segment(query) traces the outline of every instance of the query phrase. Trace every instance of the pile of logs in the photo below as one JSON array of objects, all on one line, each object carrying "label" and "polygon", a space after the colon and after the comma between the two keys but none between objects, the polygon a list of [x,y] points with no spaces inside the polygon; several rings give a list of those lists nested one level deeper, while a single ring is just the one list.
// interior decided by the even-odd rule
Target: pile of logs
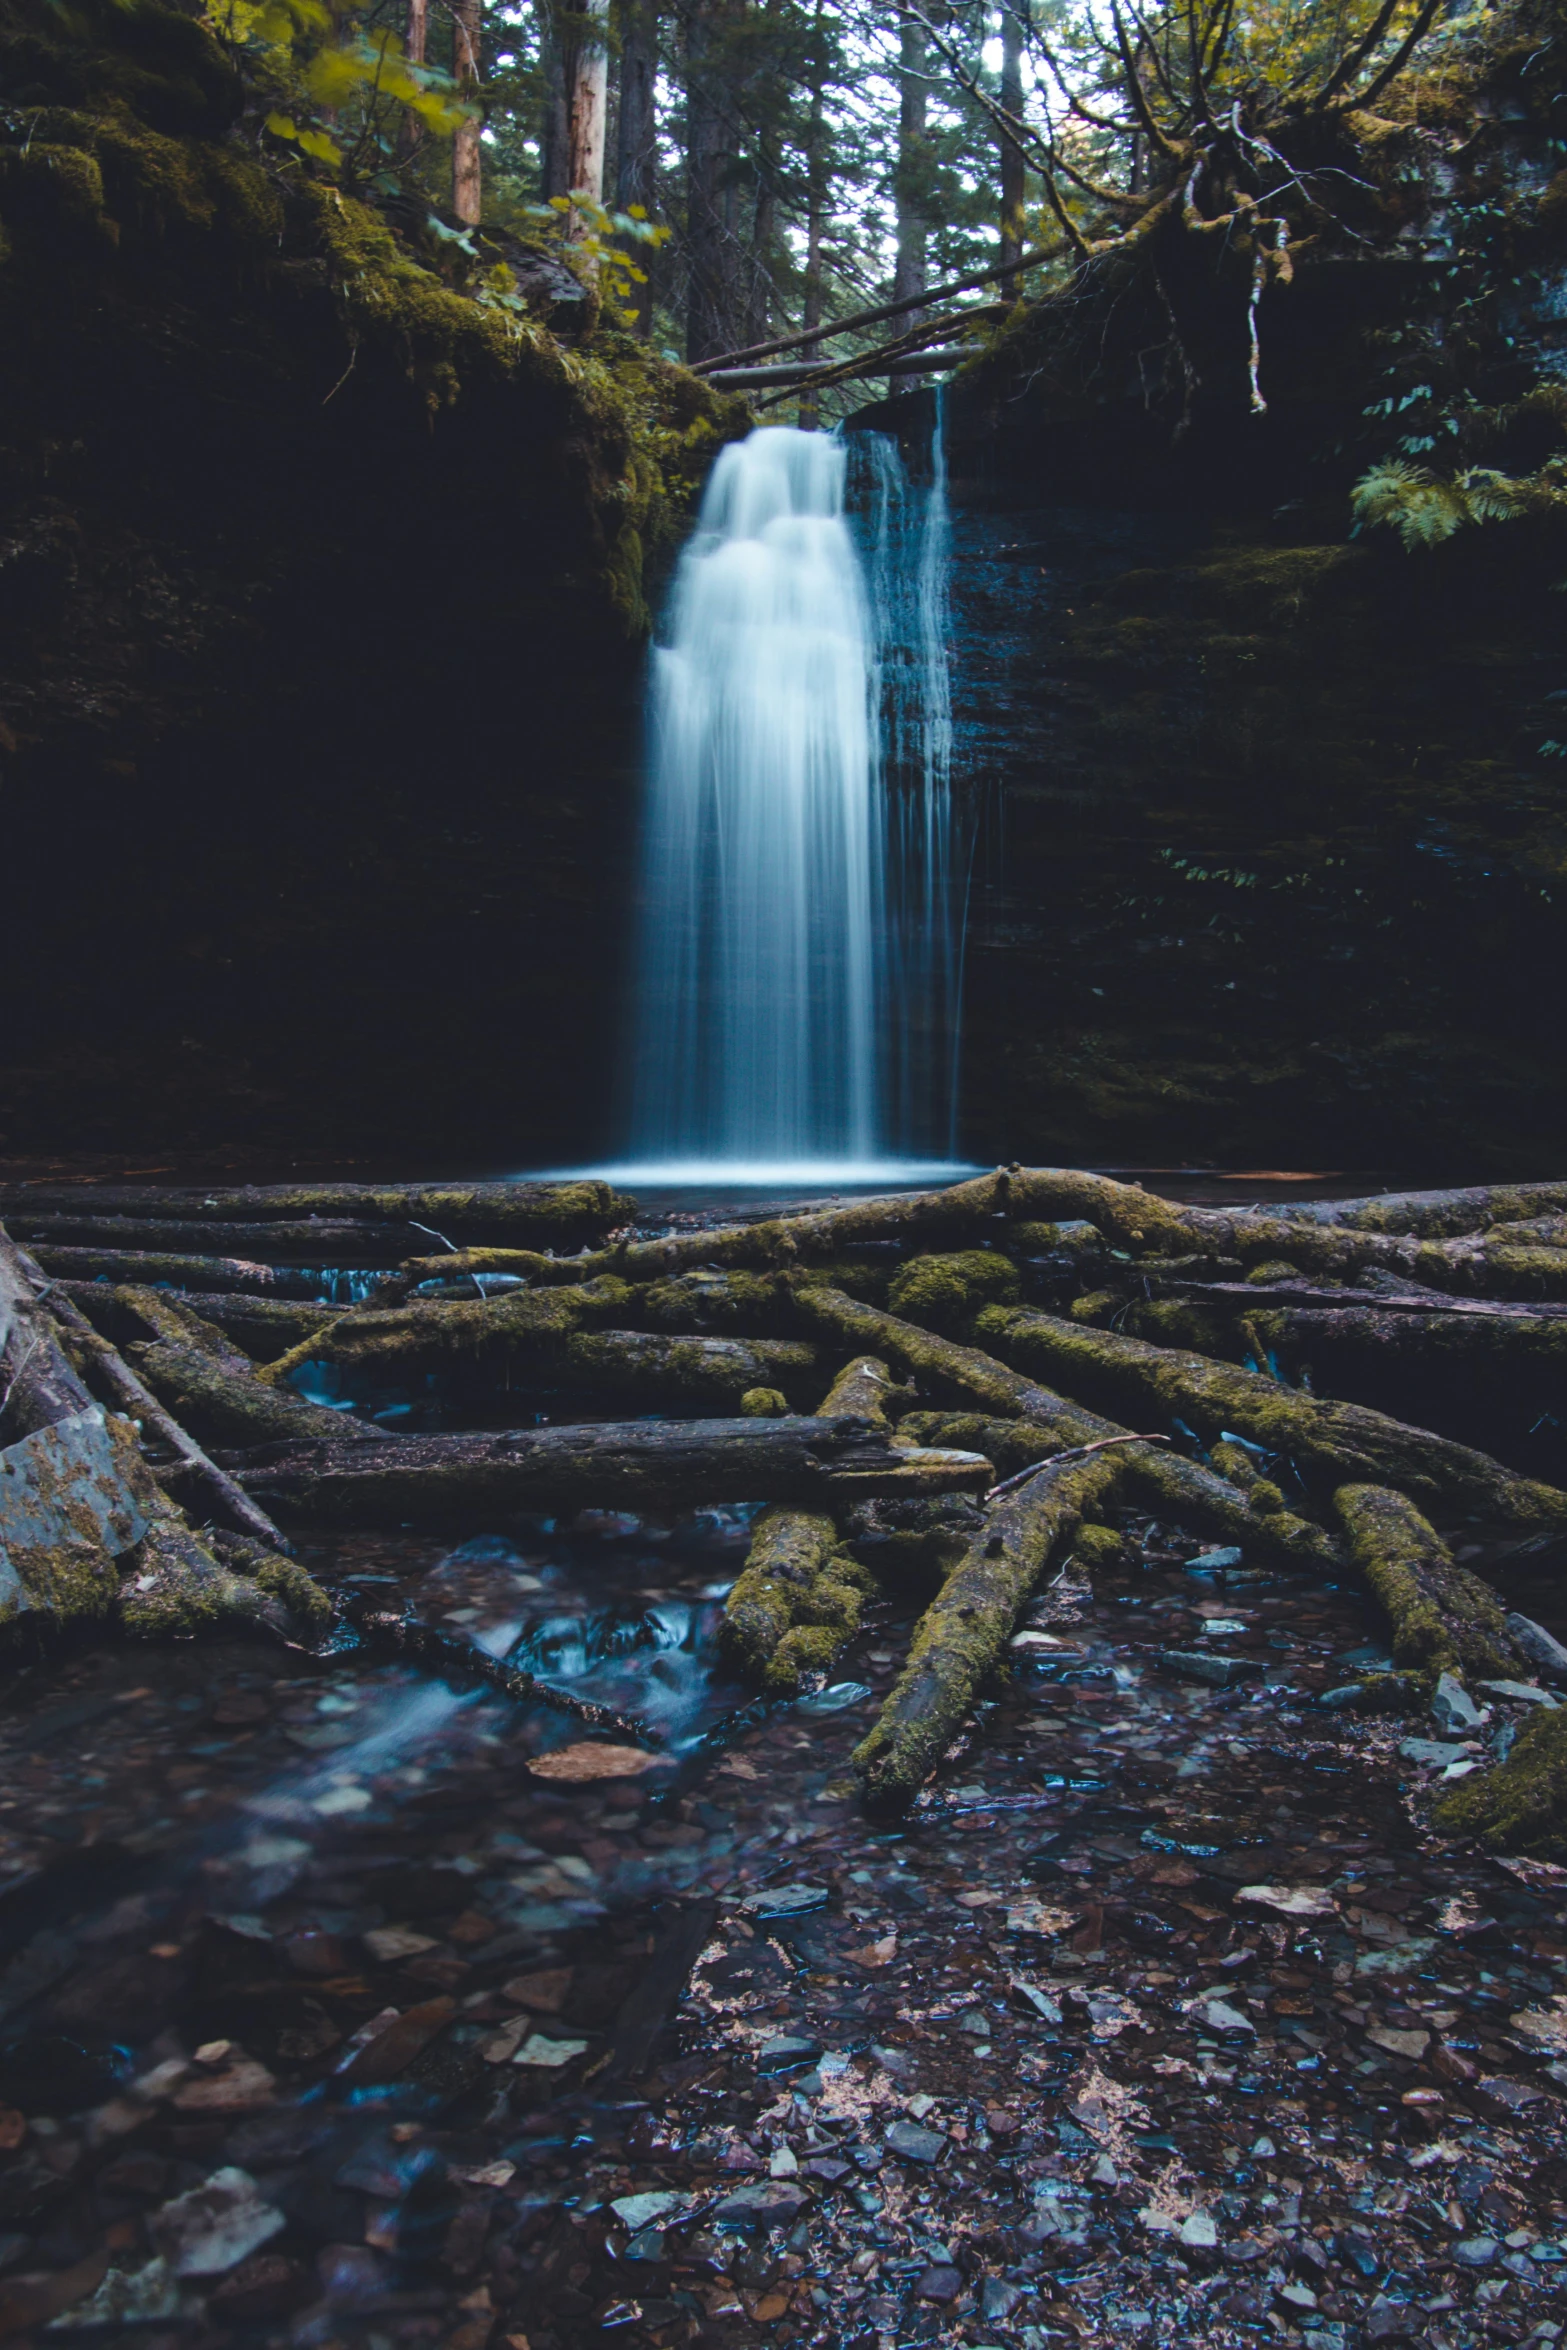
[{"label": "pile of logs", "polygon": [[[500,1527],[520,1512],[763,1504],[725,1626],[736,1659],[763,1688],[788,1694],[826,1674],[883,1577],[931,1587],[902,1672],[856,1758],[868,1799],[885,1807],[908,1801],[948,1748],[1040,1580],[1128,1509],[1291,1567],[1363,1576],[1388,1617],[1397,1671],[1367,1681],[1365,1704],[1417,1703],[1438,1676],[1526,1678],[1543,1639],[1451,1553],[1454,1528],[1567,1536],[1567,1491],[1367,1401],[1329,1400],[1280,1368],[1308,1348],[1378,1396],[1412,1363],[1567,1382],[1567,1183],[1233,1210],[1187,1207],[1083,1171],[1010,1168],[937,1192],[833,1206],[784,1218],[638,1236],[634,1205],[601,1183],[172,1190],[40,1185],[0,1188],[0,1620],[16,1629],[116,1618],[131,1630],[168,1633],[241,1618],[298,1639],[320,1628],[330,1604],[292,1557],[284,1526]],[[484,1399],[477,1433],[400,1434],[302,1393],[301,1365],[333,1365],[347,1395],[433,1379],[449,1397]],[[1567,1777],[1566,1711],[1543,1711],[1504,1772]],[[494,1425],[508,1393],[586,1398],[578,1424]]]}]

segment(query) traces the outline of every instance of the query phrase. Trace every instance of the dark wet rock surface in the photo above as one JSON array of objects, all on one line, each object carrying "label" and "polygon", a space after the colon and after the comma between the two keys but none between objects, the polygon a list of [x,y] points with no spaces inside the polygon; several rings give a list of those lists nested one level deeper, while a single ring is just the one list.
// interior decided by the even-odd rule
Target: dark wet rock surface
[{"label": "dark wet rock surface", "polygon": [[[1529,1712],[1501,1695],[1476,1737],[1361,1717],[1316,1703],[1380,1645],[1357,1597],[1299,1577],[1189,1563],[1202,1547],[1144,1522],[1136,1567],[1091,1589],[1069,1570],[1033,1607],[1007,1684],[905,1823],[868,1821],[851,1793],[845,1761],[896,1669],[905,1627],[883,1608],[822,1693],[769,1709],[721,1679],[716,1599],[744,1556],[744,1514],[714,1512],[664,1529],[605,1513],[447,1548],[413,1536],[358,1539],[310,1554],[319,1570],[655,1723],[665,1745],[645,1770],[585,1778],[574,1724],[367,1660],[238,1643],[84,1655],[13,1682],[0,1741],[0,2321],[12,2336],[190,2345],[548,2350],[597,2341],[1042,2344],[1077,2340],[1500,2343],[1555,2340],[1567,2263],[1567,1872],[1476,1858],[1422,1831],[1426,1795]],[[1214,1655],[1254,1668],[1225,1684],[1192,1673]]]}]

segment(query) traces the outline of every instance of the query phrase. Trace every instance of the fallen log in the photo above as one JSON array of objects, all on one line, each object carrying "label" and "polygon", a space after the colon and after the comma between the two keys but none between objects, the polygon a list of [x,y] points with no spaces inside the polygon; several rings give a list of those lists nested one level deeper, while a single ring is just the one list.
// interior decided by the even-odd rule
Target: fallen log
[{"label": "fallen log", "polygon": [[1457,1562],[1437,1532],[1403,1494],[1380,1486],[1357,1484],[1340,1487],[1333,1500],[1346,1534],[1350,1554],[1388,1619],[1395,1663],[1432,1681],[1445,1671],[1472,1679],[1528,1677],[1527,1661],[1507,1627],[1505,1614],[1489,1587]]},{"label": "fallen log", "polygon": [[1415,1497],[1515,1525],[1567,1526],[1567,1492],[1514,1473],[1489,1456],[1359,1405],[1326,1401],[1287,1389],[1270,1378],[1185,1350],[1160,1347],[1023,1308],[990,1307],[979,1313],[975,1329],[1008,1363],[1062,1380],[1107,1408],[1146,1418],[1183,1421],[1209,1442],[1231,1431],[1287,1458],[1321,1489],[1357,1482],[1393,1485]]},{"label": "fallen log", "polygon": [[286,1386],[270,1387],[257,1376],[256,1367],[213,1326],[156,1291],[133,1286],[97,1288],[90,1284],[84,1301],[94,1314],[129,1316],[152,1336],[131,1348],[135,1366],[158,1397],[180,1418],[190,1417],[198,1429],[231,1442],[257,1443],[314,1438],[341,1444],[366,1433],[365,1424],[305,1400]]},{"label": "fallen log", "polygon": [[50,1245],[231,1255],[251,1260],[293,1257],[313,1265],[398,1266],[413,1253],[429,1246],[429,1230],[410,1222],[328,1219],[228,1222],[84,1214],[27,1214],[19,1211],[8,1218],[8,1227],[17,1241]]},{"label": "fallen log", "polygon": [[1292,1221],[1339,1225],[1361,1231],[1442,1239],[1485,1230],[1489,1226],[1567,1212],[1567,1182],[1547,1182],[1376,1195],[1341,1201],[1291,1203],[1285,1212]]},{"label": "fallen log", "polygon": [[223,1187],[96,1185],[57,1183],[0,1185],[0,1217],[44,1211],[102,1213],[199,1222],[285,1222],[313,1216],[421,1223],[439,1238],[530,1242],[539,1247],[580,1247],[603,1236],[635,1213],[636,1203],[597,1179],[558,1183],[376,1184],[354,1183]]},{"label": "fallen log", "polygon": [[118,1409],[139,1426],[143,1443],[154,1440],[174,1456],[173,1464],[158,1476],[163,1485],[178,1481],[195,1490],[192,1505],[201,1513],[211,1512],[237,1532],[254,1538],[273,1552],[285,1554],[290,1547],[264,1511],[207,1454],[124,1361],[110,1340],[97,1331],[71,1299],[51,1290],[47,1303],[79,1359],[90,1365],[108,1389]]},{"label": "fallen log", "polygon": [[[237,1342],[255,1364],[271,1364],[280,1349],[313,1337],[342,1316],[342,1307],[227,1293],[193,1292],[175,1289],[161,1292],[167,1302],[213,1325]],[[55,1280],[49,1285],[52,1298],[68,1298],[80,1311],[86,1302],[100,1306],[107,1293],[103,1284]],[[129,1339],[139,1331],[140,1326],[128,1312],[115,1326]]]},{"label": "fallen log", "polygon": [[1053,1555],[1067,1544],[1089,1510],[1110,1505],[1125,1465],[1120,1453],[1101,1453],[1044,1470],[991,1509],[984,1532],[974,1539],[915,1629],[907,1660],[872,1729],[852,1756],[869,1805],[881,1811],[905,1808],[933,1770],[967,1714],[987,1675],[1001,1659],[1020,1612]]},{"label": "fallen log", "polygon": [[[829,1514],[774,1505],[755,1521],[744,1569],[727,1596],[723,1625],[724,1644],[742,1672],[778,1696],[794,1694],[808,1675],[823,1674],[859,1627],[865,1597],[875,1589],[875,1577],[843,1549],[838,1525]],[[889,1439],[892,1431],[883,1406],[894,1385],[885,1365],[868,1356],[855,1358],[838,1376],[816,1415],[824,1420],[850,1416]]]},{"label": "fallen log", "polygon": [[46,1274],[87,1283],[101,1279],[119,1285],[167,1285],[189,1292],[255,1293],[280,1298],[314,1302],[321,1299],[321,1280],[311,1271],[224,1257],[40,1245],[31,1252]]},{"label": "fallen log", "polygon": [[[1088,1411],[976,1348],[964,1346],[826,1288],[800,1282],[794,1289],[796,1307],[805,1325],[878,1350],[949,1401],[1027,1423],[1052,1441],[1034,1444],[1034,1457],[1136,1432]],[[1305,1570],[1332,1573],[1340,1564],[1338,1544],[1322,1528],[1277,1506],[1256,1506],[1230,1483],[1194,1462],[1153,1447],[1129,1447],[1125,1474],[1145,1505],[1226,1543],[1245,1543],[1261,1554]]]},{"label": "fallen log", "polygon": [[408,1437],[394,1442],[295,1445],[240,1470],[240,1483],[266,1506],[329,1523],[493,1525],[517,1514],[598,1504],[638,1506],[768,1500],[795,1502],[831,1511],[865,1495],[985,1490],[991,1480],[990,1463],[966,1451],[900,1448],[858,1421],[784,1417],[695,1420],[641,1420],[506,1432]]}]

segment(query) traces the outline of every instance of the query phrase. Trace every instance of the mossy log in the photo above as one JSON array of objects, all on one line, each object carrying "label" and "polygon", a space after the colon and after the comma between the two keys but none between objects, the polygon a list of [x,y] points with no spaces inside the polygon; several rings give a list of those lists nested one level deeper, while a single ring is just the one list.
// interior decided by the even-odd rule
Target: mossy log
[{"label": "mossy log", "polygon": [[1434,1822],[1446,1835],[1473,1837],[1489,1851],[1567,1862],[1567,1707],[1541,1712],[1521,1730],[1510,1752],[1501,1763],[1465,1779],[1436,1804]]},{"label": "mossy log", "polygon": [[397,1266],[428,1245],[429,1233],[413,1223],[333,1219],[225,1223],[150,1217],[140,1219],[88,1213],[31,1215],[17,1211],[6,1220],[14,1238],[31,1246],[94,1248],[238,1256],[248,1261],[290,1258],[310,1265]]},{"label": "mossy log", "polygon": [[[794,1694],[805,1676],[823,1673],[859,1627],[866,1595],[875,1588],[875,1578],[843,1549],[838,1524],[824,1513],[773,1506],[755,1522],[745,1567],[726,1599],[723,1631],[725,1645],[743,1673],[777,1695]],[[892,1433],[885,1406],[895,1386],[884,1362],[860,1355],[840,1371],[816,1415],[820,1419],[853,1418],[883,1436]]]},{"label": "mossy log", "polygon": [[341,1445],[367,1433],[363,1423],[308,1402],[286,1386],[270,1387],[257,1376],[255,1366],[217,1328],[153,1290],[128,1286],[89,1291],[85,1302],[96,1312],[132,1317],[153,1335],[130,1349],[134,1365],[157,1396],[181,1421],[188,1417],[199,1432],[233,1443],[254,1444],[315,1438]]},{"label": "mossy log", "polygon": [[1063,1381],[1104,1407],[1164,1422],[1179,1417],[1209,1441],[1231,1431],[1287,1458],[1321,1489],[1356,1482],[1395,1485],[1423,1502],[1436,1502],[1513,1525],[1567,1526],[1567,1492],[1517,1475],[1489,1456],[1362,1406],[1325,1401],[1287,1389],[1270,1378],[1184,1350],[1159,1347],[1024,1308],[986,1308],[977,1318],[977,1331],[1007,1362]]},{"label": "mossy log", "polygon": [[906,1662],[871,1731],[852,1756],[869,1804],[880,1811],[906,1807],[933,1770],[1004,1650],[1024,1605],[1054,1553],[1067,1544],[1088,1511],[1109,1505],[1125,1468],[1119,1454],[1109,1452],[1046,1470],[991,1509],[983,1532],[973,1540],[916,1627]]},{"label": "mossy log", "polygon": [[596,1326],[623,1317],[636,1303],[636,1293],[615,1277],[602,1276],[573,1286],[510,1291],[470,1300],[430,1301],[412,1299],[398,1306],[361,1305],[309,1333],[278,1364],[262,1367],[267,1381],[304,1351],[348,1368],[390,1371],[460,1365],[523,1368],[563,1384],[599,1392],[726,1409],[755,1387],[777,1388],[793,1399],[815,1372],[816,1350],[797,1339],[741,1338]]},{"label": "mossy log", "polygon": [[635,1213],[636,1203],[601,1180],[586,1179],[558,1184],[499,1182],[449,1185],[353,1183],[199,1188],[193,1187],[82,1186],[67,1183],[0,1185],[0,1215],[79,1211],[199,1223],[294,1221],[315,1217],[419,1224],[441,1237],[573,1249],[599,1239]]},{"label": "mossy log", "polygon": [[[946,1401],[1029,1424],[1036,1432],[1035,1457],[1136,1432],[1090,1412],[978,1349],[939,1336],[830,1289],[803,1282],[794,1287],[796,1309],[807,1327],[875,1348],[917,1378],[927,1390]],[[1243,1542],[1262,1554],[1307,1571],[1333,1573],[1340,1563],[1337,1541],[1311,1522],[1267,1503],[1257,1505],[1212,1471],[1159,1447],[1127,1447],[1126,1474],[1145,1506],[1227,1543]]]},{"label": "mossy log", "polygon": [[150,1441],[164,1447],[173,1457],[157,1478],[160,1485],[182,1487],[195,1514],[204,1519],[214,1513],[237,1533],[255,1538],[271,1555],[286,1551],[289,1546],[263,1510],[217,1465],[129,1367],[109,1339],[96,1330],[73,1301],[54,1289],[49,1294],[49,1312],[61,1325],[65,1344],[75,1351],[78,1366],[92,1371],[107,1389],[117,1408],[138,1426],[144,1446]]},{"label": "mossy log", "polygon": [[1291,1203],[1283,1212],[1294,1221],[1337,1225],[1360,1231],[1441,1239],[1482,1231],[1489,1227],[1567,1213],[1567,1182],[1548,1182],[1378,1195],[1341,1201]]},{"label": "mossy log", "polygon": [[263,1505],[329,1523],[493,1526],[523,1512],[609,1504],[635,1508],[722,1501],[787,1501],[830,1512],[865,1495],[983,1490],[991,1480],[991,1463],[968,1451],[901,1448],[858,1421],[790,1417],[629,1421],[515,1431],[294,1446],[263,1463],[239,1468],[240,1481]]},{"label": "mossy log", "polygon": [[[161,1292],[168,1302],[217,1327],[259,1365],[271,1364],[281,1350],[313,1338],[341,1317],[344,1307],[213,1292],[195,1292],[175,1290]],[[67,1296],[76,1307],[104,1299],[103,1284],[59,1282],[52,1285],[52,1296]],[[129,1339],[138,1333],[133,1316],[116,1323],[116,1331]]]},{"label": "mossy log", "polygon": [[828,1514],[774,1505],[755,1521],[745,1567],[725,1602],[724,1644],[742,1672],[776,1696],[793,1695],[809,1677],[823,1674],[859,1626],[865,1598],[876,1589],[875,1577],[841,1549],[838,1526]]},{"label": "mossy log", "polygon": [[1505,1614],[1489,1587],[1457,1562],[1435,1529],[1403,1494],[1383,1486],[1354,1484],[1340,1487],[1333,1498],[1352,1556],[1388,1620],[1395,1663],[1433,1681],[1445,1670],[1469,1679],[1528,1677],[1528,1664],[1507,1626]]},{"label": "mossy log", "polygon": [[312,1302],[321,1297],[321,1279],[312,1271],[235,1258],[86,1247],[40,1245],[31,1250],[42,1269],[50,1275],[82,1282],[104,1280],[121,1285],[166,1285],[186,1291],[248,1293]]}]

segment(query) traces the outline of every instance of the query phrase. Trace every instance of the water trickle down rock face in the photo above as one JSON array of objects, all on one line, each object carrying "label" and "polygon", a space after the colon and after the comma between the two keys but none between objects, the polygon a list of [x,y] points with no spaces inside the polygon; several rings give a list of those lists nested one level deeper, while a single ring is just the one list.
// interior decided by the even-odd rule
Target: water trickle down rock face
[{"label": "water trickle down rock face", "polygon": [[[1538,747],[1559,734],[1558,545],[1513,523],[1410,556],[1388,531],[1352,537],[1348,491],[1375,454],[1363,413],[1385,389],[1393,343],[1453,266],[1453,240],[1482,198],[1510,207],[1518,283],[1473,365],[1477,396],[1501,402],[1562,374],[1564,201],[1537,200],[1551,165],[1546,80],[1518,94],[1518,60],[1505,48],[1478,89],[1407,93],[1402,123],[1363,123],[1365,177],[1382,181],[1363,255],[1302,264],[1263,304],[1264,417],[1247,413],[1243,307],[1222,279],[1175,289],[1203,382],[1184,433],[1179,405],[1148,395],[1136,354],[1161,342],[1150,291],[1104,283],[1089,300],[1027,308],[947,393],[954,524],[951,609],[954,793],[979,819],[967,946],[963,1147],[1041,1162],[1312,1167],[1396,1165],[1510,1171],[1557,1162],[1567,1141],[1567,1070],[1557,1018],[1567,961],[1557,901],[1564,853],[1557,763]],[[911,457],[930,434],[931,394],[914,392],[861,412],[854,423],[894,435]],[[1484,459],[1527,471],[1543,452],[1523,438]]]}]

